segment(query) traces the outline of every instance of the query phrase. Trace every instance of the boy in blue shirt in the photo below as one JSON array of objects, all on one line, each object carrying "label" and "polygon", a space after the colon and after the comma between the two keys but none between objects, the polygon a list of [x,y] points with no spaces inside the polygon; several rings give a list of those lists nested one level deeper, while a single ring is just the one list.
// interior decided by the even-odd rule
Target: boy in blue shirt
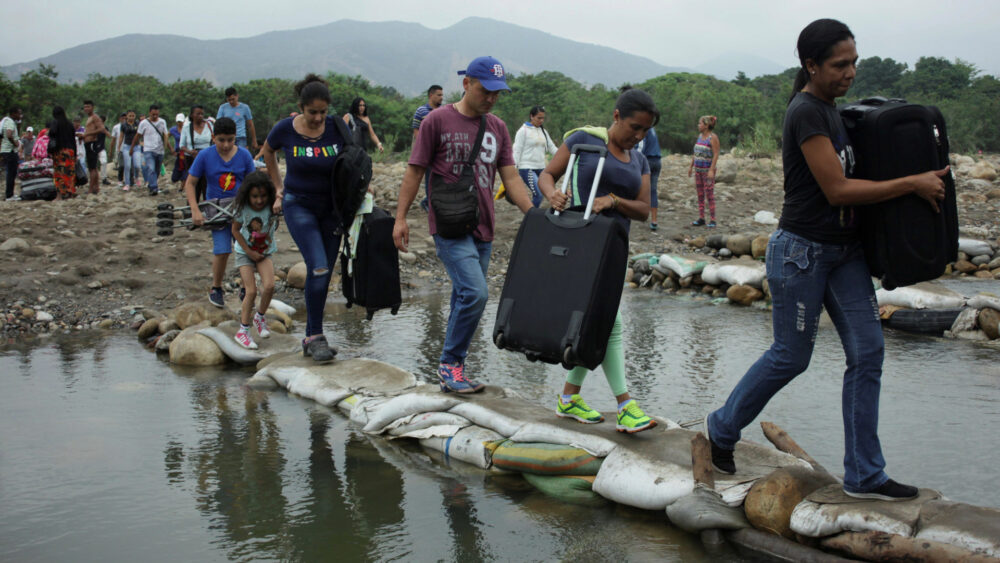
[{"label": "boy in blue shirt", "polygon": [[[185,193],[192,212],[192,222],[198,226],[204,225],[205,218],[197,203],[196,186],[203,175],[207,181],[206,200],[222,200],[234,198],[243,179],[255,169],[252,156],[248,150],[236,145],[236,123],[231,119],[223,117],[216,121],[214,129],[214,146],[199,152],[191,166],[185,185]],[[221,284],[232,248],[232,237],[230,225],[226,224],[212,231],[213,245],[212,275],[213,283],[209,299],[212,304],[218,307],[224,307],[224,298]]]}]

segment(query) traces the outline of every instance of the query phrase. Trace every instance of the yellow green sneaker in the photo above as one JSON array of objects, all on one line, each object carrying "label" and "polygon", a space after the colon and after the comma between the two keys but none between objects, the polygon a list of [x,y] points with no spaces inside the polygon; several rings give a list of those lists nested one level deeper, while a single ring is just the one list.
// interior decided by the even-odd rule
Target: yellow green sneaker
[{"label": "yellow green sneaker", "polygon": [[605,418],[599,412],[590,408],[579,394],[575,394],[570,397],[569,403],[564,403],[561,395],[557,397],[557,416],[561,417],[574,419],[582,423],[591,424],[602,422]]},{"label": "yellow green sneaker", "polygon": [[645,415],[634,399],[630,399],[626,404],[624,408],[619,411],[617,419],[616,431],[620,432],[634,433],[650,429],[657,425],[656,421]]}]

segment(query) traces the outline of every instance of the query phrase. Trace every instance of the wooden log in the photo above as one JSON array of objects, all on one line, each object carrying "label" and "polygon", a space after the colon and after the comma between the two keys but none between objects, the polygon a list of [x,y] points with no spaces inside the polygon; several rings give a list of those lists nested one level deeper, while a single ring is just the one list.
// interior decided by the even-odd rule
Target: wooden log
[{"label": "wooden log", "polygon": [[826,548],[840,551],[862,559],[878,562],[903,561],[910,563],[996,563],[997,559],[988,556],[977,554],[949,544],[875,531],[866,532],[846,532],[821,540],[821,545]]},{"label": "wooden log", "polygon": [[703,433],[698,432],[691,440],[691,448],[693,477],[696,483],[700,483],[714,489],[714,473],[711,458],[711,448],[710,443]]},{"label": "wooden log", "polygon": [[771,422],[763,421],[761,426],[766,438],[779,450],[792,455],[807,462],[812,466],[814,470],[830,475],[833,475],[806,452],[791,438],[787,432],[777,425]]}]

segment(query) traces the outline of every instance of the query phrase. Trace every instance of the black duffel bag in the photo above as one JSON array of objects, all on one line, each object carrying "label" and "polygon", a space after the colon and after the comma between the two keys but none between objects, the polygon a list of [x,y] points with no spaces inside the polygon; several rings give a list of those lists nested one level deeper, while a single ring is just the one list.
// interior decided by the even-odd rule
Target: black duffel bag
[{"label": "black duffel bag", "polygon": [[479,224],[480,208],[475,178],[475,163],[480,151],[486,127],[486,116],[483,114],[473,148],[468,159],[463,165],[462,172],[457,181],[452,183],[446,182],[442,176],[432,174],[430,184],[430,206],[434,215],[437,234],[445,238],[459,238],[473,232]]}]

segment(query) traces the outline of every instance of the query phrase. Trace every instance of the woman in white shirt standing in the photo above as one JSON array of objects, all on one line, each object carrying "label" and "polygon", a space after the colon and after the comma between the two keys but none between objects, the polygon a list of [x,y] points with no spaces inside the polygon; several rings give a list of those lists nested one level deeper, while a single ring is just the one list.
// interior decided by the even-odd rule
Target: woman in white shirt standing
[{"label": "woman in white shirt standing", "polygon": [[544,198],[538,186],[538,177],[546,165],[546,154],[554,155],[558,149],[543,126],[546,117],[545,108],[541,106],[534,106],[530,111],[529,120],[523,124],[516,134],[513,146],[513,154],[516,166],[519,174],[531,192],[533,206],[538,207]]}]

